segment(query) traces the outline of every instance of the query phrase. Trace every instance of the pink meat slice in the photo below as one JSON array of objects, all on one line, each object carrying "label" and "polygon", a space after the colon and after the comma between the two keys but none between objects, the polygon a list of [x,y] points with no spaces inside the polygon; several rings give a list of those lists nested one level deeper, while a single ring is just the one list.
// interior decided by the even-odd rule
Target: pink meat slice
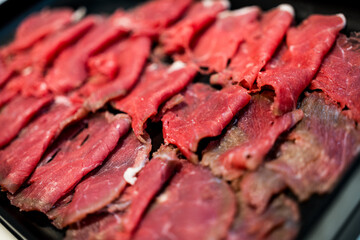
[{"label": "pink meat slice", "polygon": [[226,182],[220,180],[215,177],[206,169],[200,166],[190,163],[186,161],[182,161],[182,168],[174,175],[166,189],[156,199],[154,203],[145,215],[139,225],[132,239],[224,239],[229,229],[235,215],[236,207],[235,195]]},{"label": "pink meat slice", "polygon": [[184,98],[183,102],[166,112],[162,117],[163,127],[163,134],[165,142],[176,145],[184,155],[187,158],[193,161],[197,161],[196,151],[200,140],[206,137],[212,137],[220,135],[222,131],[231,120],[237,112],[245,106],[249,102],[250,98],[245,89],[239,86],[231,86],[218,91],[207,85],[200,83],[196,83],[189,86],[183,94]]},{"label": "pink meat slice", "polygon": [[198,2],[193,4],[188,11],[184,17],[179,22],[162,32],[160,36],[160,42],[162,45],[162,51],[167,54],[171,54],[189,49],[191,41],[195,36],[199,32],[216,20],[216,17],[218,13],[228,8],[229,8],[229,2],[226,0],[219,0],[221,1],[205,2]]},{"label": "pink meat slice", "polygon": [[340,103],[342,108],[348,107],[347,114],[348,116],[359,122],[360,120],[360,103],[358,100],[360,96],[359,86],[360,88],[360,33],[352,33],[349,38],[341,34],[337,40],[335,46],[324,60],[317,75],[311,84],[311,89],[320,89],[323,91],[334,100]]},{"label": "pink meat slice", "polygon": [[120,196],[127,184],[124,178],[122,177],[128,168],[144,165],[148,160],[148,159],[151,148],[150,138],[145,144],[139,141],[133,132],[131,132],[124,138],[122,138],[117,146],[105,161],[103,165],[98,169],[92,173],[76,186],[75,191],[70,202],[61,205],[47,213],[50,219],[53,219],[53,224],[60,228],[76,222],[84,218],[89,214],[94,213],[107,205]]},{"label": "pink meat slice", "polygon": [[[29,186],[20,190],[14,195],[9,195],[12,204],[26,211],[37,210],[45,213],[50,210],[57,200],[73,189],[78,182],[88,173],[100,165],[109,154],[115,147],[120,137],[126,134],[130,126],[130,118],[126,115],[121,115],[114,116],[108,113],[103,113],[96,115],[89,119],[87,123],[88,127],[84,129],[77,135],[62,144],[58,152],[51,161],[38,167],[28,181]],[[66,177],[63,176],[66,172]]]},{"label": "pink meat slice", "polygon": [[118,39],[127,32],[121,27],[114,26],[112,17],[106,20],[98,16],[97,22],[99,22],[83,37],[73,46],[63,51],[55,61],[53,66],[45,77],[45,80],[50,90],[56,93],[64,93],[82,85],[85,81],[88,75],[86,63],[89,57],[99,52]]},{"label": "pink meat slice", "polygon": [[[80,97],[85,99],[84,106],[91,111],[95,111],[103,106],[107,101],[126,95],[134,86],[138,80],[148,57],[149,57],[151,48],[151,40],[146,37],[134,37],[121,41],[105,53],[93,58],[91,62],[96,65],[100,72],[107,72],[111,68],[117,68],[118,69],[116,77],[113,79],[105,78],[107,79],[102,81],[100,80],[96,81],[96,79],[85,84],[77,93]],[[129,59],[133,59],[130,62]],[[110,70],[112,73],[114,70]]]},{"label": "pink meat slice", "polygon": [[260,14],[260,9],[257,7],[247,7],[234,11],[225,11],[218,15],[215,23],[208,28],[194,40],[190,47],[192,48],[183,55],[174,56],[177,59],[186,62],[190,61],[195,63],[200,67],[206,68],[208,72],[219,72],[225,69],[229,60],[234,56],[240,44],[249,33]]},{"label": "pink meat slice", "polygon": [[129,95],[117,101],[113,104],[116,109],[123,111],[130,115],[132,119],[132,129],[140,139],[146,127],[146,121],[157,114],[159,106],[167,100],[178,93],[190,83],[196,74],[196,69],[190,65],[186,65],[181,62],[175,62],[169,67],[159,64],[152,64],[147,67],[139,82]]},{"label": "pink meat slice", "polygon": [[341,175],[352,162],[360,151],[360,131],[356,129],[354,121],[341,114],[341,109],[323,94],[313,93],[308,96],[303,100],[301,108],[304,113],[304,118],[288,136],[288,140],[281,146],[276,159],[267,164],[268,168],[282,175],[286,183],[298,197],[301,200],[305,200],[315,193],[321,194],[330,191],[339,179]]},{"label": "pink meat slice", "polygon": [[291,28],[287,31],[286,41],[279,56],[275,56],[274,60],[269,62],[266,67],[265,71],[259,73],[257,81],[259,87],[270,86],[275,90],[276,95],[273,110],[276,115],[280,115],[290,111],[296,108],[297,101],[299,96],[310,83],[319,68],[324,57],[334,43],[339,32],[345,25],[345,17],[341,14],[336,15],[313,15],[302,22],[299,26]]},{"label": "pink meat slice", "polygon": [[222,72],[211,77],[211,84],[226,85],[230,83],[239,83],[243,86],[249,89],[251,88],[260,71],[270,59],[280,44],[286,32],[293,20],[294,14],[294,9],[289,4],[283,4],[261,15],[260,19],[253,25],[253,29],[249,35],[245,36],[245,40],[240,45],[239,49],[235,55],[231,60],[230,65]]},{"label": "pink meat slice", "polygon": [[29,97],[25,97],[18,95],[9,102],[2,110],[0,116],[1,135],[0,136],[0,147],[2,147],[9,143],[13,138],[15,138],[20,131],[32,118],[40,109],[51,102],[52,98],[51,96],[41,98]]},{"label": "pink meat slice", "polygon": [[48,110],[32,121],[10,145],[0,151],[0,163],[1,167],[0,174],[0,185],[5,189],[12,193],[16,192],[33,171],[36,167],[45,151],[50,144],[68,124],[84,116],[84,114],[80,109],[80,105],[72,103],[64,98],[57,97],[54,104]]}]

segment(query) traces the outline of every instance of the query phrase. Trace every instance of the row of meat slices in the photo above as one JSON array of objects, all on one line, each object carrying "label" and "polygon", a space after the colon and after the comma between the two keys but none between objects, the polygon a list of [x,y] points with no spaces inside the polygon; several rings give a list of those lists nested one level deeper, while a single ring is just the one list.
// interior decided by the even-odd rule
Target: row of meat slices
[{"label": "row of meat slices", "polygon": [[[0,186],[7,191],[12,204],[25,211],[42,211],[58,229],[68,227],[66,239],[157,239],[161,238],[192,239],[294,239],[299,231],[300,218],[297,203],[283,193],[289,187],[301,202],[313,195],[329,192],[360,151],[360,133],[357,125],[360,118],[360,106],[358,102],[360,78],[360,35],[354,32],[349,38],[339,33],[346,23],[343,14],[310,16],[297,26],[293,25],[294,11],[291,6],[283,4],[266,12],[255,6],[230,11],[228,1],[154,0],[128,11],[118,10],[110,16],[84,15],[84,10],[53,9],[34,14],[21,23],[16,31],[14,41],[0,49]],[[151,157],[152,145],[147,126],[150,121],[162,123],[163,144]],[[210,84],[198,81],[200,74],[210,75]],[[169,65],[162,61],[169,56],[175,61]],[[109,113],[108,108],[115,108],[123,113]],[[202,140],[208,146],[198,148]]]}]

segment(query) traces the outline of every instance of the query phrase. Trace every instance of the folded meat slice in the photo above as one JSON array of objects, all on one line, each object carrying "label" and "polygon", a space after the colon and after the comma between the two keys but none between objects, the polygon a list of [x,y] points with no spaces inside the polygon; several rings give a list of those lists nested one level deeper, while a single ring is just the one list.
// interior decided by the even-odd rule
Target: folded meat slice
[{"label": "folded meat slice", "polygon": [[138,174],[136,182],[131,186],[127,187],[124,193],[117,199],[102,210],[94,214],[89,216],[77,224],[70,227],[66,234],[66,239],[124,239],[129,239],[133,231],[137,226],[146,210],[149,206],[156,195],[165,185],[168,180],[172,177],[179,164],[178,159],[174,150],[168,147],[162,147]]},{"label": "folded meat slice", "polygon": [[183,19],[182,19],[177,23],[162,32],[159,39],[162,46],[160,50],[161,51],[166,54],[171,54],[184,51],[185,49],[189,49],[191,42],[195,35],[215,21],[218,13],[230,7],[230,3],[226,0],[221,0],[217,1],[203,1],[194,3],[187,12]]},{"label": "folded meat slice", "polygon": [[46,149],[50,144],[68,124],[78,119],[83,117],[85,113],[80,109],[81,105],[72,103],[64,97],[57,97],[54,104],[46,111],[45,111],[30,123],[10,145],[0,151],[0,185],[5,189],[12,193],[16,192],[33,171],[36,167]]},{"label": "folded meat slice", "polygon": [[101,164],[104,160],[115,147],[120,137],[126,134],[130,126],[130,120],[128,116],[122,114],[114,116],[108,113],[97,114],[87,120],[87,128],[83,129],[79,134],[63,142],[59,147],[50,162],[42,163],[34,172],[28,181],[28,186],[20,190],[14,195],[9,195],[12,204],[26,211],[37,210],[44,212],[48,212],[59,199],[74,188],[81,178]]},{"label": "folded meat slice", "polygon": [[342,114],[338,106],[329,99],[326,98],[324,94],[312,93],[303,100],[301,108],[304,113],[304,118],[288,136],[288,140],[281,147],[277,158],[267,164],[268,168],[282,175],[286,183],[301,200],[305,200],[315,193],[325,193],[331,190],[341,175],[351,163],[360,151],[360,133],[356,128],[354,122]]},{"label": "folded meat slice", "polygon": [[145,143],[141,143],[137,138],[133,132],[130,132],[126,137],[122,138],[117,146],[100,167],[96,169],[82,181],[77,185],[71,197],[70,202],[64,203],[47,213],[48,217],[53,220],[53,224],[59,228],[62,228],[68,225],[76,222],[82,219],[88,215],[101,209],[116,199],[122,193],[126,186],[126,181],[123,177],[126,171],[144,166],[148,160],[151,147],[150,139]]},{"label": "folded meat slice", "polygon": [[195,165],[186,161],[181,161],[182,167],[174,176],[164,191],[157,197],[155,202],[144,216],[137,229],[132,239],[224,239],[229,229],[234,217],[236,209],[236,203],[235,196],[227,183],[213,176],[210,171],[198,165]]},{"label": "folded meat slice", "polygon": [[286,42],[278,54],[266,66],[264,71],[259,73],[257,81],[259,87],[270,86],[275,90],[276,95],[273,107],[273,110],[276,115],[280,115],[290,111],[296,108],[297,100],[300,95],[310,83],[320,66],[323,59],[334,43],[339,32],[345,25],[346,20],[343,14],[336,15],[312,15],[303,21],[299,26],[291,28],[287,31]]},{"label": "folded meat slice", "polygon": [[226,67],[229,61],[235,54],[239,46],[239,45],[250,32],[261,12],[259,8],[252,6],[233,11],[225,11],[217,15],[216,21],[201,34],[198,34],[198,37],[193,40],[189,50],[183,54],[175,56],[176,59],[186,62],[190,61],[196,63],[199,67],[208,69],[207,72],[216,72],[223,71]]},{"label": "folded meat slice", "polygon": [[277,7],[269,11],[262,14],[259,20],[252,26],[253,28],[240,45],[239,49],[231,61],[227,69],[222,72],[211,77],[211,84],[226,85],[230,83],[239,83],[243,86],[249,89],[251,88],[260,71],[270,59],[280,44],[286,32],[293,20],[294,14],[294,10],[291,5],[286,4],[282,4]]},{"label": "folded meat slice", "polygon": [[207,85],[200,83],[196,83],[189,86],[183,94],[184,98],[182,102],[166,112],[162,117],[163,127],[163,134],[165,142],[176,145],[184,155],[188,159],[196,162],[198,160],[195,153],[197,149],[199,141],[206,137],[212,137],[220,135],[222,131],[231,120],[237,112],[245,106],[249,102],[250,98],[245,89],[239,86],[230,86],[218,91]]},{"label": "folded meat slice", "polygon": [[26,97],[18,95],[10,101],[7,105],[5,105],[0,114],[0,126],[1,130],[0,141],[0,147],[2,147],[9,143],[13,138],[15,138],[20,131],[32,118],[35,114],[39,112],[41,108],[42,108],[51,102],[53,98],[52,96],[48,96],[40,98],[30,97]]},{"label": "folded meat slice", "polygon": [[272,114],[271,107],[273,102],[270,94],[265,92],[262,94],[258,94],[253,96],[248,106],[241,110],[234,124],[230,126],[222,138],[214,141],[210,143],[203,153],[202,164],[210,167],[215,175],[223,176],[226,180],[232,180],[238,177],[242,174],[244,169],[255,170],[263,161],[266,154],[270,151],[279,135],[294,126],[303,116],[302,110],[296,110],[279,117]]},{"label": "folded meat slice", "polygon": [[295,239],[300,228],[300,213],[297,205],[293,200],[283,195],[281,195],[273,200],[265,211],[261,213],[257,213],[250,207],[245,204],[239,196],[239,211],[232,228],[227,237],[228,240],[241,240],[264,239],[279,239],[288,240]]},{"label": "folded meat slice", "polygon": [[146,121],[157,114],[159,106],[167,100],[178,93],[188,85],[196,75],[196,70],[193,66],[184,64],[184,63],[178,61],[175,62],[169,67],[159,64],[152,64],[148,66],[136,87],[125,97],[113,103],[114,107],[119,110],[123,111],[130,115],[132,119],[132,126],[133,130],[140,140],[146,126]]},{"label": "folded meat slice", "polygon": [[350,117],[359,122],[360,120],[360,103],[358,100],[360,96],[359,86],[360,88],[360,33],[352,33],[349,38],[341,34],[338,38],[334,47],[324,60],[317,75],[311,84],[311,89],[320,89],[323,91],[334,100],[340,103],[341,107],[343,108],[347,107],[346,113]]}]

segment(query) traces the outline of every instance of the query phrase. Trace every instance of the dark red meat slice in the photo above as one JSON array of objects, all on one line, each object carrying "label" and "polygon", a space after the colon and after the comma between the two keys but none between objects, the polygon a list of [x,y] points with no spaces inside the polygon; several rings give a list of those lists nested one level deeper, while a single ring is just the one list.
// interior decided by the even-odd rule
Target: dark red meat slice
[{"label": "dark red meat slice", "polygon": [[[118,68],[117,76],[112,80],[108,79],[108,81],[91,81],[84,85],[84,87],[77,93],[86,98],[84,106],[91,111],[95,111],[103,106],[107,102],[112,99],[126,95],[136,83],[143,69],[147,59],[150,54],[151,46],[151,40],[146,37],[133,37],[125,40],[116,45],[108,52],[93,58],[93,64],[97,64],[100,72],[106,72],[109,68]],[[130,62],[129,59],[133,59]]]},{"label": "dark red meat slice", "polygon": [[231,60],[230,64],[226,70],[219,74],[211,76],[211,83],[216,84],[225,85],[229,83],[239,83],[247,88],[251,88],[257,76],[260,71],[270,59],[281,42],[293,19],[294,11],[290,5],[283,4],[263,14],[257,24],[254,24],[252,30],[248,36],[245,36],[245,40],[240,46],[236,54]]},{"label": "dark red meat slice", "polygon": [[171,54],[189,49],[191,41],[195,36],[199,32],[210,24],[216,20],[216,15],[220,12],[228,8],[229,8],[229,2],[226,0],[221,0],[219,1],[205,1],[194,3],[190,8],[184,17],[179,22],[162,32],[160,36],[160,42],[162,45],[162,51],[167,54]]},{"label": "dark red meat slice", "polygon": [[4,62],[1,58],[1,55],[0,57],[0,87],[2,87],[2,85],[3,85],[8,81],[12,74],[13,73],[12,70],[8,69],[8,68]]},{"label": "dark red meat slice", "polygon": [[229,233],[227,239],[230,240],[270,239],[277,240],[277,239],[288,240],[295,239],[300,227],[299,221],[300,221],[299,211],[296,202],[282,195],[273,200],[267,209],[262,214],[258,214],[251,208],[242,202],[240,197],[239,203],[240,209],[232,229]]},{"label": "dark red meat slice", "polygon": [[143,218],[135,234],[133,239],[222,239],[226,236],[235,214],[236,206],[235,195],[227,184],[223,181],[214,177],[208,170],[183,160],[182,166],[179,172],[175,174],[170,183],[162,194],[158,196],[155,202]]},{"label": "dark red meat slice", "polygon": [[136,135],[140,138],[143,133],[143,131],[146,127],[146,121],[157,114],[159,106],[164,102],[179,92],[188,85],[188,83],[192,81],[196,73],[196,69],[190,65],[186,65],[181,62],[175,62],[169,67],[158,64],[152,64],[147,67],[140,81],[131,93],[124,98],[114,102],[114,107],[129,114],[132,119],[132,127]]},{"label": "dark red meat slice", "polygon": [[218,72],[225,69],[229,60],[234,56],[240,44],[252,28],[260,14],[260,9],[257,7],[247,7],[234,11],[225,11],[217,15],[217,19],[215,23],[208,28],[204,33],[198,34],[198,38],[194,39],[190,50],[183,55],[176,56],[176,58],[185,62],[191,61],[195,63],[200,67],[207,68],[209,73],[214,71]]},{"label": "dark red meat slice", "polygon": [[88,127],[86,128],[73,138],[61,144],[57,153],[51,161],[38,167],[28,181],[29,186],[19,191],[14,195],[9,195],[12,204],[26,211],[37,210],[44,212],[49,211],[54,204],[63,196],[74,188],[76,184],[81,178],[101,164],[108,155],[115,147],[120,137],[126,134],[130,126],[130,118],[126,115],[120,115],[114,116],[108,113],[103,114],[97,114],[88,120]]},{"label": "dark red meat slice", "polygon": [[206,137],[212,137],[220,135],[225,126],[229,123],[236,113],[248,103],[250,98],[245,89],[239,86],[231,86],[218,91],[207,85],[200,83],[190,85],[184,93],[184,101],[170,110],[166,112],[162,118],[163,126],[163,134],[166,143],[170,143],[175,145],[179,148],[186,158],[197,161],[197,157],[194,153],[197,149],[199,141]]},{"label": "dark red meat slice", "polygon": [[321,89],[334,100],[340,103],[342,108],[346,107],[350,110],[346,111],[348,116],[360,122],[360,100],[359,102],[360,94],[359,88],[360,86],[360,33],[354,33],[348,38],[344,35],[340,35],[336,42],[334,49],[330,52],[324,60],[316,77],[311,84],[311,89]]},{"label": "dark red meat slice", "polygon": [[63,204],[52,210],[47,215],[54,220],[53,223],[59,228],[63,228],[63,227],[76,222],[82,219],[89,214],[97,211],[113,201],[122,193],[126,186],[126,180],[122,177],[128,168],[135,168],[143,165],[148,161],[148,157],[151,149],[150,139],[146,144],[140,142],[137,138],[134,133],[130,133],[124,138],[123,138],[102,166],[97,170],[92,173],[85,179],[76,186],[74,194],[72,195],[71,202]]},{"label": "dark red meat slice", "polygon": [[31,119],[40,109],[51,102],[52,98],[51,96],[41,98],[29,97],[25,97],[18,95],[4,107],[1,112],[0,117],[1,134],[0,137],[0,147],[2,147],[9,143],[19,132]]},{"label": "dark red meat slice", "polygon": [[298,26],[288,30],[286,38],[286,45],[283,45],[283,50],[279,52],[281,55],[275,57],[275,59],[267,64],[265,71],[259,73],[257,81],[259,87],[270,86],[275,90],[276,95],[273,110],[275,114],[280,115],[290,111],[296,107],[298,98],[311,81],[319,68],[324,57],[332,46],[339,32],[345,25],[345,17],[341,14],[328,16],[320,15],[312,15]]},{"label": "dark red meat slice", "polygon": [[0,183],[2,187],[13,193],[17,190],[30,175],[36,167],[41,157],[49,145],[62,130],[66,126],[71,122],[83,116],[85,114],[80,110],[80,105],[72,103],[63,97],[57,97],[54,103],[47,112],[45,112],[30,123],[12,143],[4,149],[0,151]]},{"label": "dark red meat slice", "polygon": [[355,129],[355,123],[342,114],[338,106],[325,98],[323,94],[314,93],[304,99],[301,108],[304,112],[304,118],[289,135],[288,140],[281,147],[277,159],[268,163],[267,167],[281,174],[288,185],[301,200],[306,200],[312,193],[324,193],[330,191],[341,175],[351,163],[354,158],[360,151],[360,135],[359,131]]}]

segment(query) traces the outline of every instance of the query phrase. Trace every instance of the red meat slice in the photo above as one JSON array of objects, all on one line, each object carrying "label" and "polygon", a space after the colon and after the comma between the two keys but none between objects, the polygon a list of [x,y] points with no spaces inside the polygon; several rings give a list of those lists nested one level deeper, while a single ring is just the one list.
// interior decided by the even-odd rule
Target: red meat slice
[{"label": "red meat slice", "polygon": [[107,78],[105,81],[91,81],[86,84],[76,93],[82,96],[79,96],[86,99],[84,106],[91,111],[95,111],[103,106],[107,102],[112,99],[126,95],[136,83],[143,69],[147,59],[150,54],[151,46],[151,40],[146,37],[133,37],[120,42],[104,53],[91,59],[90,64],[93,65],[93,73],[95,68],[99,69],[98,72],[106,72],[110,71],[109,76],[113,75],[114,69],[119,69],[116,77],[112,80]]},{"label": "red meat slice", "polygon": [[232,228],[227,237],[228,240],[242,240],[265,239],[279,239],[290,240],[296,237],[300,227],[299,220],[300,222],[300,216],[297,204],[291,199],[281,195],[273,200],[267,209],[262,213],[258,214],[251,208],[242,202],[240,197],[240,206],[239,213]]},{"label": "red meat slice", "polygon": [[85,114],[80,110],[80,105],[74,104],[62,97],[57,97],[54,103],[47,112],[45,112],[30,123],[12,143],[4,149],[0,151],[0,185],[12,193],[16,192],[27,178],[28,178],[35,168],[44,152],[57,135],[59,135],[63,128],[76,119],[80,118]]},{"label": "red meat slice", "polygon": [[160,38],[160,42],[162,46],[161,52],[162,51],[167,54],[171,54],[189,49],[191,41],[195,36],[199,32],[216,20],[216,15],[220,12],[228,8],[229,8],[229,2],[226,0],[222,0],[218,1],[204,1],[193,4],[186,14],[184,18],[174,25],[175,26],[170,27],[161,33]]},{"label": "red meat slice", "polygon": [[235,54],[240,44],[249,33],[259,17],[260,11],[259,7],[246,7],[235,11],[225,11],[217,15],[217,19],[215,23],[209,27],[206,31],[193,40],[193,43],[190,50],[183,55],[175,56],[175,58],[186,62],[192,61],[200,67],[207,68],[209,72],[217,71],[215,72],[223,71],[226,67],[228,62]]},{"label": "red meat slice", "polygon": [[293,19],[294,13],[292,6],[286,4],[282,4],[272,10],[263,14],[258,22],[253,25],[253,29],[248,36],[245,36],[245,41],[240,46],[236,54],[231,60],[230,64],[227,69],[220,73],[211,77],[211,83],[214,84],[226,85],[230,83],[239,83],[243,86],[249,89],[251,88],[257,76],[260,71],[270,59],[281,42]]},{"label": "red meat slice", "polygon": [[162,194],[156,198],[156,201],[143,218],[134,235],[133,239],[224,239],[233,220],[236,209],[235,195],[227,184],[223,181],[214,177],[208,170],[183,160],[182,166],[179,172],[175,174],[170,183]]},{"label": "red meat slice", "polygon": [[360,33],[354,33],[348,38],[344,35],[340,35],[333,50],[327,56],[324,60],[316,77],[311,84],[311,89],[321,89],[334,100],[340,103],[342,108],[348,107],[346,108],[350,109],[346,111],[347,115],[359,122],[360,120],[360,101],[359,103],[360,93],[359,89],[360,85]]},{"label": "red meat slice", "polygon": [[212,137],[220,135],[225,126],[229,123],[236,113],[248,103],[250,98],[245,89],[239,86],[231,86],[218,91],[207,85],[201,83],[197,83],[189,86],[184,93],[184,101],[170,110],[166,112],[162,118],[163,126],[163,134],[166,143],[170,143],[176,145],[184,155],[187,158],[193,161],[197,161],[197,157],[194,153],[197,149],[199,141],[206,137]]},{"label": "red meat slice", "polygon": [[9,69],[1,58],[1,55],[0,58],[0,87],[2,87],[9,79],[13,73],[12,70]]},{"label": "red meat slice", "polygon": [[146,126],[146,121],[157,114],[159,106],[164,102],[179,92],[189,84],[195,76],[196,72],[196,69],[190,65],[186,65],[181,62],[175,62],[169,67],[158,64],[152,64],[147,67],[140,81],[131,93],[124,98],[114,102],[114,107],[129,114],[132,119],[132,127],[135,133],[140,139]]},{"label": "red meat slice", "polygon": [[259,87],[270,86],[275,90],[276,95],[273,110],[277,116],[290,111],[296,107],[297,101],[299,96],[309,84],[318,70],[325,55],[331,48],[339,32],[345,25],[345,17],[341,14],[328,16],[320,15],[312,15],[301,24],[299,26],[289,29],[286,38],[286,44],[280,52],[280,55],[275,57],[275,59],[267,64],[265,71],[259,73],[257,81]]},{"label": "red meat slice", "polygon": [[304,99],[301,108],[304,112],[304,118],[289,135],[288,140],[281,147],[277,159],[268,163],[267,167],[281,174],[287,184],[301,200],[306,200],[312,193],[325,193],[330,191],[341,175],[351,163],[360,151],[360,135],[359,130],[356,130],[354,121],[341,114],[341,111],[336,104],[325,98],[323,94],[314,93]]},{"label": "red meat slice", "polygon": [[24,97],[19,95],[7,104],[1,112],[0,117],[1,134],[0,137],[0,147],[2,147],[9,143],[12,139],[16,137],[19,132],[31,119],[40,109],[51,102],[52,98],[51,96],[41,98],[29,97]]},{"label": "red meat slice", "polygon": [[97,211],[104,207],[113,201],[122,193],[126,186],[126,182],[123,176],[127,169],[144,166],[148,159],[151,148],[150,140],[145,144],[140,142],[133,132],[124,137],[120,142],[108,158],[100,168],[92,173],[84,180],[77,185],[69,203],[62,204],[48,213],[49,218],[54,220],[53,222],[58,228],[62,228],[72,223],[74,223],[82,219],[89,214]]},{"label": "red meat slice", "polygon": [[49,211],[54,204],[63,196],[74,188],[76,184],[81,178],[101,164],[108,155],[115,147],[120,137],[126,134],[130,126],[130,118],[126,115],[120,115],[114,116],[107,113],[105,114],[97,114],[88,120],[88,127],[72,138],[60,145],[58,152],[50,162],[43,164],[36,169],[28,181],[29,186],[19,191],[14,195],[9,195],[12,204],[26,211],[37,210],[44,212]]}]

